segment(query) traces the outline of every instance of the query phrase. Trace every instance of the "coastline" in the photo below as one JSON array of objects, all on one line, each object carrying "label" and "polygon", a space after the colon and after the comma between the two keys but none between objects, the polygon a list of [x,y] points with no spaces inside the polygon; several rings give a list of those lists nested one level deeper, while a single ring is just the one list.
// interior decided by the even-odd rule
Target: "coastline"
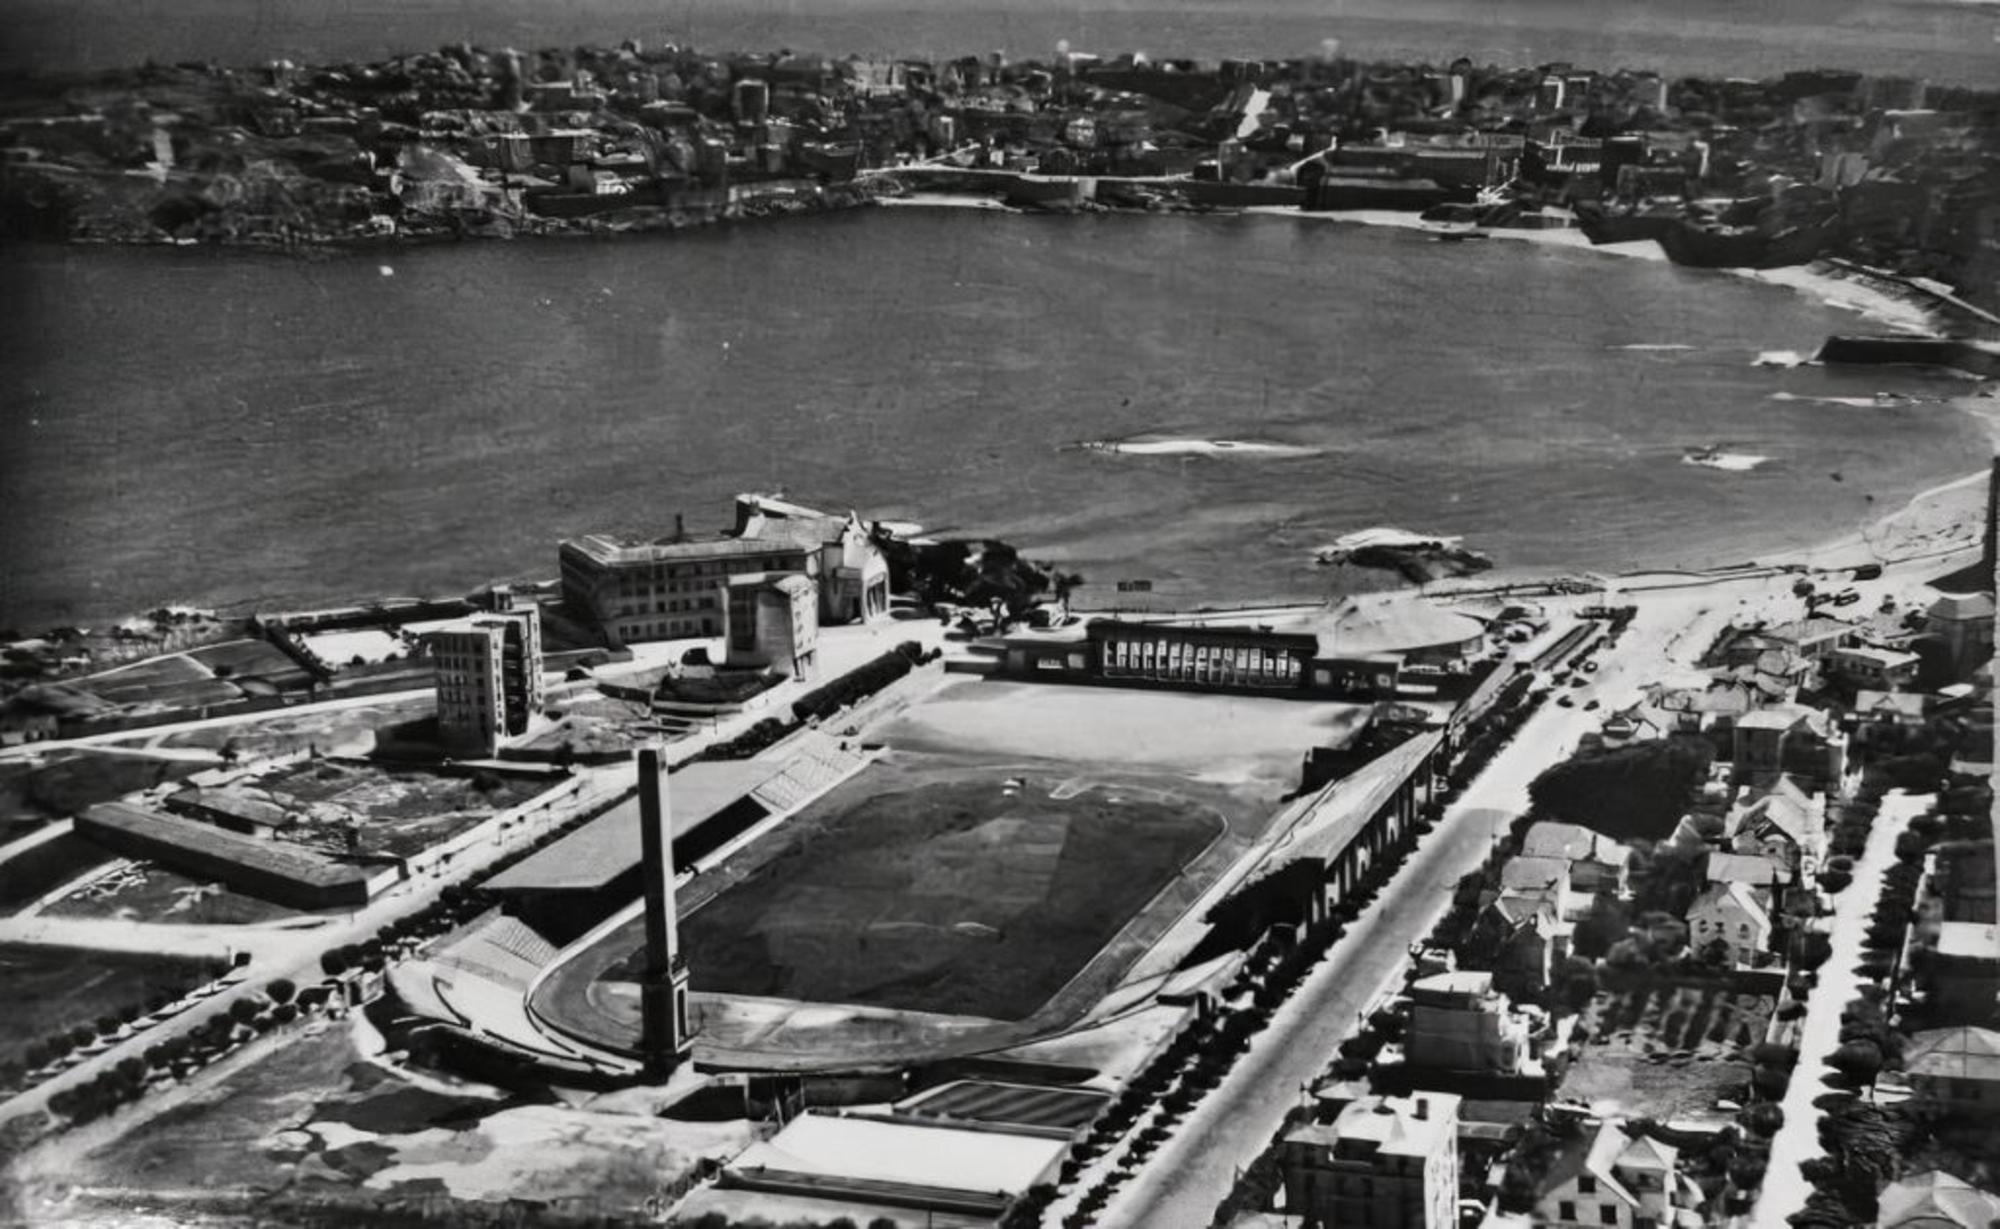
[{"label": "coastline", "polygon": [[[1880,287],[1822,260],[1810,264],[1766,269],[1734,268],[1691,271],[1716,273],[1793,291],[1833,308],[1855,314],[1894,333],[1928,337],[1944,336],[1944,312]],[[1392,210],[1350,210],[1308,211],[1285,205],[1249,205],[1216,213],[1336,223],[1436,234],[1448,232],[1412,213]],[[1647,240],[1595,245],[1577,228],[1527,229],[1494,228],[1479,231],[1489,239],[1565,248],[1624,258],[1666,262],[1666,254],[1657,243]],[[910,192],[901,196],[879,196],[874,203],[882,207],[956,209],[1024,214],[1037,213],[993,199],[938,192]]]}]

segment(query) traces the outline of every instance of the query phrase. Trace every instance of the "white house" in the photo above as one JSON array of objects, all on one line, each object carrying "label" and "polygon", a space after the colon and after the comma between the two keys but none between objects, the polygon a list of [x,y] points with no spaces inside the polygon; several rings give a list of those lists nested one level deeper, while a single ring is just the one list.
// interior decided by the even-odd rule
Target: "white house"
[{"label": "white house", "polygon": [[1701,1189],[1677,1170],[1678,1150],[1657,1140],[1629,1135],[1613,1122],[1600,1125],[1595,1136],[1564,1150],[1544,1181],[1534,1215],[1537,1223],[1559,1229],[1666,1229],[1673,1226],[1700,1227]]},{"label": "white house", "polygon": [[1689,907],[1686,918],[1689,928],[1689,944],[1695,953],[1703,953],[1712,944],[1720,940],[1728,948],[1732,964],[1747,964],[1769,949],[1773,926],[1769,912],[1759,900],[1756,890],[1740,882],[1719,882],[1708,885]]}]

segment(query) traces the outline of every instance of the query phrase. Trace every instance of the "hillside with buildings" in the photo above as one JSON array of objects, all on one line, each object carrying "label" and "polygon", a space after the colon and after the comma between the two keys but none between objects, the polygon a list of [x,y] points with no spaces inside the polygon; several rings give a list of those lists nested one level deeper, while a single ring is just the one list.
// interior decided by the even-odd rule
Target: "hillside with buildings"
[{"label": "hillside with buildings", "polygon": [[1205,61],[1069,53],[1043,61],[974,56],[945,61],[780,54],[727,55],[629,41],[620,46],[523,52],[458,45],[372,64],[150,65],[83,78],[17,78],[0,87],[0,228],[13,235],[76,240],[282,244],[677,228],[722,218],[834,209],[907,193],[980,197],[1030,209],[1286,208],[1403,211],[1464,228],[1579,228],[1594,242],[1657,241],[1674,261],[1701,266],[1766,267],[1839,257],[1993,309],[2000,228],[2000,93],[1829,69],[1762,81],[1685,78],[1566,65],[1387,64],[1325,58]]}]

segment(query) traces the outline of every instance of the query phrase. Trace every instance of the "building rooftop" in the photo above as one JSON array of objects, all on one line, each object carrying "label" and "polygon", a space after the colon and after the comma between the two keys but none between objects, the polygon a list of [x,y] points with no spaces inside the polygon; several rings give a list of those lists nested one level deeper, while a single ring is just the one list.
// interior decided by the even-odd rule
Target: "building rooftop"
[{"label": "building rooftop", "polygon": [[1744,714],[1735,721],[1736,729],[1787,731],[1810,717],[1807,711],[1793,705],[1783,705],[1774,707],[1758,709]]},{"label": "building rooftop", "polygon": [[1758,924],[1767,927],[1771,924],[1769,914],[1751,886],[1740,882],[1712,882],[1689,904],[1686,914],[1691,919],[1701,912],[1728,904],[1733,904]]},{"label": "building rooftop", "polygon": [[802,1113],[769,1140],[751,1145],[726,1167],[733,1173],[768,1171],[866,1183],[887,1183],[933,1190],[1017,1194],[1042,1179],[1069,1145],[1068,1139],[991,1129],[973,1130],[932,1122],[826,1115],[810,1112]]},{"label": "building rooftop", "polygon": [[1507,860],[1501,867],[1501,886],[1503,890],[1529,891],[1567,884],[1571,867],[1570,859],[1564,857],[1520,855]]},{"label": "building rooftop", "polygon": [[1446,736],[1442,730],[1420,732],[1328,787],[1321,804],[1279,840],[1259,873],[1270,873],[1302,858],[1329,858],[1344,850],[1360,829],[1393,796],[1425,756],[1436,750]]},{"label": "building rooftop", "polygon": [[1493,977],[1492,972],[1480,970],[1459,970],[1424,977],[1411,984],[1410,991],[1414,1002],[1419,996],[1459,998],[1466,997],[1482,997],[1491,992]]},{"label": "building rooftop", "polygon": [[1907,692],[1890,692],[1868,689],[1857,691],[1854,709],[1856,713],[1865,716],[1889,716],[1921,719],[1929,707],[1932,698],[1921,693]]},{"label": "building rooftop", "polygon": [[285,807],[260,790],[261,797],[236,789],[189,787],[177,791],[167,797],[166,804],[171,808],[193,811],[263,827],[283,827],[291,822],[292,817]]},{"label": "building rooftop", "polygon": [[1928,618],[1945,621],[1965,621],[1995,618],[1996,608],[1994,597],[1986,593],[1950,594],[1942,596],[1926,610]]},{"label": "building rooftop", "polygon": [[141,838],[167,842],[194,854],[225,859],[242,867],[282,877],[303,885],[325,887],[364,882],[370,877],[366,869],[287,842],[243,836],[208,824],[119,802],[109,802],[90,807],[82,816],[87,825],[93,824]]},{"label": "building rooftop", "polygon": [[1709,883],[1738,883],[1755,888],[1768,886],[1772,883],[1789,884],[1792,879],[1791,869],[1762,855],[1739,854],[1721,851],[1711,851],[1707,856],[1704,874]]},{"label": "building rooftop", "polygon": [[1313,617],[1310,628],[1318,635],[1322,656],[1343,658],[1463,645],[1483,638],[1487,628],[1478,618],[1439,606],[1409,591],[1355,595],[1344,600],[1331,614]]},{"label": "building rooftop", "polygon": [[1858,659],[1878,665],[1886,669],[1916,663],[1920,660],[1916,654],[1869,646],[1855,646],[1838,650],[1838,656],[1847,659]]},{"label": "building rooftop", "polygon": [[[496,891],[584,891],[600,889],[639,865],[642,857],[639,802],[636,790],[602,815],[491,879],[486,886]],[[754,761],[701,761],[672,773],[667,777],[672,837],[677,840],[745,797],[760,784],[783,771],[783,764]]]},{"label": "building rooftop", "polygon": [[1893,1182],[1879,1196],[1877,1225],[1882,1229],[1922,1228],[1939,1229],[1956,1226],[1966,1229],[1985,1229],[2000,1218],[2000,1196],[1982,1190],[1948,1173],[1932,1170]]},{"label": "building rooftop", "polygon": [[1407,1097],[1367,1096],[1346,1105],[1331,1124],[1304,1124],[1285,1136],[1287,1141],[1336,1148],[1343,1143],[1363,1142],[1374,1145],[1374,1151],[1389,1155],[1425,1157],[1456,1141],[1456,1120],[1461,1099],[1455,1094],[1425,1091]]},{"label": "building rooftop", "polygon": [[1965,921],[1946,921],[1939,924],[1935,947],[1936,954],[1942,956],[2000,962],[2000,926]]},{"label": "building rooftop", "polygon": [[750,539],[721,535],[651,540],[624,538],[603,534],[591,534],[562,542],[562,549],[578,552],[598,563],[606,565],[700,561],[762,555],[802,553],[806,548],[786,542]]},{"label": "building rooftop", "polygon": [[1581,826],[1557,821],[1540,821],[1530,826],[1524,837],[1521,852],[1523,856],[1558,858],[1572,860],[1584,859],[1615,865],[1626,863],[1631,851],[1621,843]]},{"label": "building rooftop", "polygon": [[1948,1079],[2000,1081],[2000,1031],[1967,1026],[1919,1032],[1912,1037],[1905,1051],[1904,1068],[1909,1075]]}]

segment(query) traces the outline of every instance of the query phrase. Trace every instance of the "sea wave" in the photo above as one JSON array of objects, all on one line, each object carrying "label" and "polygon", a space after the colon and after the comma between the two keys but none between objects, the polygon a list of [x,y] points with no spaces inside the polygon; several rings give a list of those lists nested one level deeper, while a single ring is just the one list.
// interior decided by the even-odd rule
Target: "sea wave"
[{"label": "sea wave", "polygon": [[1809,360],[1799,352],[1788,350],[1772,350],[1760,352],[1753,361],[1754,365],[1765,367],[1798,367],[1806,364]]},{"label": "sea wave", "polygon": [[1796,394],[1784,391],[1771,393],[1768,399],[1778,401],[1836,405],[1854,408],[1882,408],[1916,403],[1918,399],[1902,394],[1878,394],[1870,396],[1820,396]]},{"label": "sea wave", "polygon": [[1702,454],[1688,454],[1682,458],[1683,464],[1732,472],[1748,472],[1768,464],[1772,458],[1763,455],[1715,452]]},{"label": "sea wave", "polygon": [[1083,450],[1145,456],[1230,456],[1297,457],[1319,455],[1323,450],[1315,446],[1227,439],[1175,438],[1135,438],[1123,440],[1083,441],[1075,446]]}]

